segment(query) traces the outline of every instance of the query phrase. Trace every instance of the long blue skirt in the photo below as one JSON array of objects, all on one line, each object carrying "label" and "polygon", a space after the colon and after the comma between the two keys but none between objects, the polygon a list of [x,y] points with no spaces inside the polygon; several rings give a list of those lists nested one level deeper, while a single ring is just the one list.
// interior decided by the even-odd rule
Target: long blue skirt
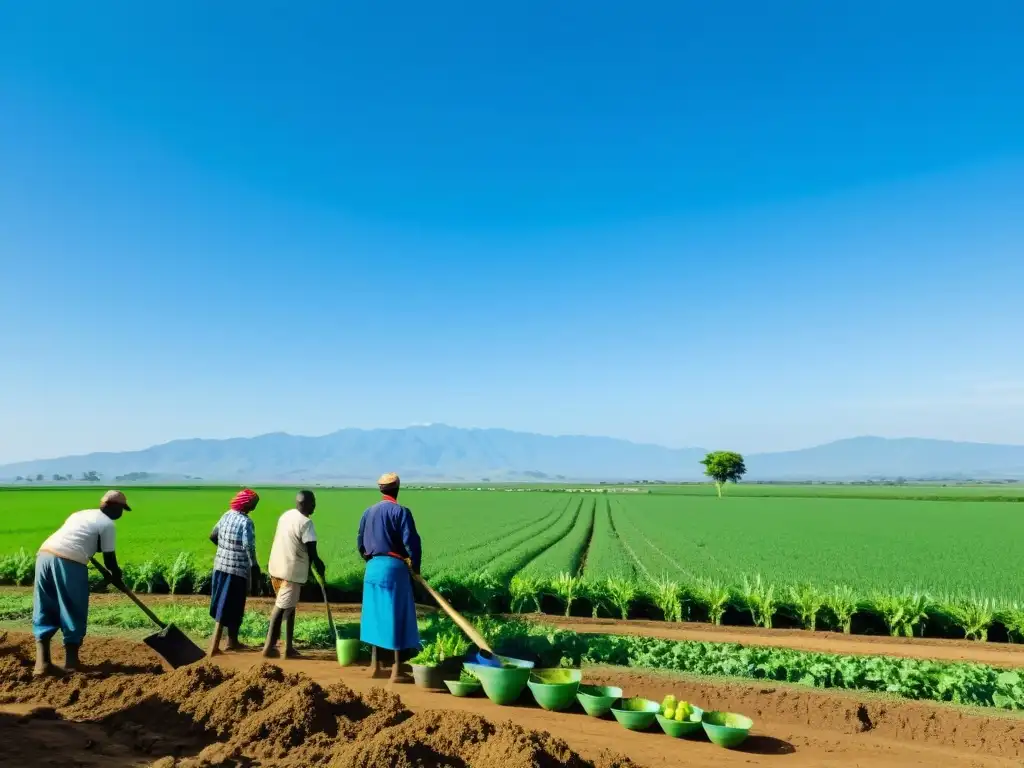
[{"label": "long blue skirt", "polygon": [[239,628],[243,618],[248,590],[248,582],[247,578],[214,569],[212,581],[210,615],[216,621],[222,624],[225,628],[233,631]]},{"label": "long blue skirt", "polygon": [[387,556],[379,556],[371,559],[367,564],[364,580],[360,634],[360,639],[365,643],[385,649],[395,650],[418,649],[420,645],[410,571],[403,561]]}]

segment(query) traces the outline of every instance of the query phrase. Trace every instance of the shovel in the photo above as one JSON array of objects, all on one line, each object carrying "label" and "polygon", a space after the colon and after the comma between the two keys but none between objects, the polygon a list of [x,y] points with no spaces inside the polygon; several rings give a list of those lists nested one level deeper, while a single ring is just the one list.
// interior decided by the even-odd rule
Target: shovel
[{"label": "shovel", "polygon": [[163,622],[130,591],[125,587],[116,584],[111,574],[93,557],[91,563],[107,581],[113,584],[133,602],[162,630],[158,633],[145,637],[143,642],[166,661],[174,669],[199,661],[205,657],[205,652],[194,643],[179,629],[172,624],[167,624]]},{"label": "shovel", "polygon": [[359,639],[344,639],[338,637],[326,591],[326,586],[322,579],[317,574],[317,581],[320,586],[327,615],[330,632],[335,641],[336,650],[338,661],[341,666],[348,666],[354,663],[357,659],[360,643]]}]

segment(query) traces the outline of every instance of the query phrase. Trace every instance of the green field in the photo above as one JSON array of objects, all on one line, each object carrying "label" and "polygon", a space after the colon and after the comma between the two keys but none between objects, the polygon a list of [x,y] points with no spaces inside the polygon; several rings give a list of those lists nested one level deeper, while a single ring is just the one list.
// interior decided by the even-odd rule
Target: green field
[{"label": "green field", "polygon": [[[836,490],[861,491],[857,486],[818,487],[820,496],[809,495],[809,487],[739,486],[719,501],[708,486],[675,493],[574,493],[551,490],[408,490],[401,500],[413,509],[424,543],[424,574],[441,583],[470,585],[482,581],[499,592],[517,584],[539,590],[562,574],[580,578],[579,595],[586,595],[586,585],[607,584],[609,578],[631,580],[642,591],[652,591],[656,582],[671,579],[682,589],[712,580],[735,587],[733,604],[743,608],[752,597],[737,587],[758,575],[775,590],[775,601],[783,601],[791,586],[809,582],[825,591],[848,585],[862,601],[877,593],[923,592],[938,600],[970,595],[975,602],[992,599],[991,611],[1024,598],[1024,587],[1012,567],[1024,529],[1019,502],[978,501],[1008,489],[965,487],[958,501],[945,500],[951,488],[886,487],[887,498],[845,498]],[[206,537],[234,493],[229,488],[132,488],[129,496],[134,509],[118,523],[119,559],[134,565],[157,559],[167,565],[182,552],[194,553],[197,568],[209,571],[215,550]],[[0,489],[0,553],[33,552],[70,512],[94,505],[100,492],[96,488]],[[363,566],[354,546],[359,516],[377,497],[371,490],[320,489],[315,519],[331,584],[350,591],[357,586]],[[260,559],[266,562],[276,517],[293,503],[294,489],[265,488],[255,515]],[[772,495],[757,494],[768,487]]]}]

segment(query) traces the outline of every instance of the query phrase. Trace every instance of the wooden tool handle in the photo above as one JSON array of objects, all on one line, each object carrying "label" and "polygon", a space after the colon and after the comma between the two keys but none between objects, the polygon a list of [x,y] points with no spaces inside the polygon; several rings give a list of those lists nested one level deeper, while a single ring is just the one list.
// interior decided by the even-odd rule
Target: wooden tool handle
[{"label": "wooden tool handle", "polygon": [[327,597],[326,586],[323,580],[317,574],[317,580],[320,586],[324,602],[327,612],[329,627],[332,635],[337,639],[337,634],[330,605]]},{"label": "wooden tool handle", "polygon": [[100,573],[103,577],[118,589],[141,609],[159,628],[164,629],[167,625],[163,622],[128,589],[127,587],[117,583],[110,572],[93,557],[90,560],[92,564]]},{"label": "wooden tool handle", "polygon": [[493,652],[487,641],[483,638],[473,625],[469,622],[450,605],[447,600],[438,593],[418,574],[413,573],[413,578],[421,584],[439,605],[446,614],[451,618],[480,649],[489,653]]}]

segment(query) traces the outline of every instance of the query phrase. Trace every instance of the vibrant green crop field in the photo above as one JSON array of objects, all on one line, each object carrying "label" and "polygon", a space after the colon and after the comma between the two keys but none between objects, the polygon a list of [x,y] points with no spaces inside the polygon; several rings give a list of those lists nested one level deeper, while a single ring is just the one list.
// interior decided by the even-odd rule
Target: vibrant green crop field
[{"label": "vibrant green crop field", "polygon": [[[794,614],[792,588],[807,583],[820,589],[803,592],[803,624],[829,605],[823,595],[848,586],[850,610],[871,611],[893,632],[919,631],[927,623],[928,601],[953,606],[953,597],[970,597],[969,613],[956,619],[962,630],[980,638],[999,612],[1024,599],[1024,584],[1015,564],[1024,526],[1019,502],[980,501],[969,493],[957,501],[904,498],[844,498],[828,486],[820,496],[807,495],[805,486],[791,495],[757,495],[732,487],[723,501],[708,493],[573,493],[548,490],[407,490],[401,500],[413,509],[424,543],[424,574],[467,605],[488,608],[506,606],[520,596],[519,606],[537,605],[528,593],[546,593],[548,606],[573,599],[577,609],[614,616],[630,610],[664,610],[665,600],[693,604],[682,615],[715,619],[713,592],[729,596],[718,601],[759,622],[780,612]],[[209,572],[215,550],[206,537],[233,495],[228,488],[131,488],[129,496],[134,509],[118,523],[119,556],[126,564],[160,562],[165,570],[182,552],[193,553],[196,572]],[[96,505],[100,489],[0,489],[0,556],[25,548],[26,558],[0,560],[0,581],[23,581],[35,549],[72,511]],[[357,589],[363,567],[354,547],[359,515],[378,498],[372,491],[326,489],[319,491],[315,520],[331,583],[349,593]],[[293,503],[294,489],[261,489],[261,503],[255,515],[260,559],[266,562],[276,517]],[[760,591],[740,586],[762,576]],[[883,595],[902,597],[899,605],[880,602]],[[137,588],[166,589],[141,578]],[[933,498],[943,498],[948,489],[935,487]],[[839,609],[833,625],[846,626]]]}]

